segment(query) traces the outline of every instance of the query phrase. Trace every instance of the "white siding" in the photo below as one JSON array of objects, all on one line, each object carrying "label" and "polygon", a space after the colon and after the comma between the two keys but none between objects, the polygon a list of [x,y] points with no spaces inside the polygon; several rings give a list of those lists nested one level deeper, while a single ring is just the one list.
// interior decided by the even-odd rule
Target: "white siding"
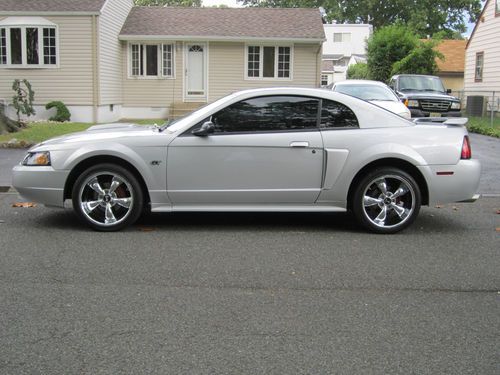
[{"label": "white siding", "polygon": [[209,45],[209,101],[213,101],[232,92],[245,89],[265,87],[288,86],[315,87],[319,87],[320,69],[318,62],[321,61],[321,46],[310,44],[295,44],[293,48],[293,65],[292,80],[253,80],[245,79],[245,57],[246,49],[244,43],[233,43],[211,42]]},{"label": "white siding", "polygon": [[[495,16],[495,0],[491,0],[486,3],[486,8],[483,14],[484,22],[480,20],[466,50],[465,73],[465,91],[482,90],[495,91],[500,94],[500,16]],[[484,52],[483,78],[481,82],[475,82],[475,64],[477,52]]]},{"label": "white siding", "polygon": [[168,107],[174,102],[182,102],[182,91],[183,87],[182,72],[183,72],[182,65],[182,42],[177,42],[174,54],[175,58],[175,67],[176,79],[155,79],[133,78],[128,78],[128,56],[127,43],[122,42],[122,57],[123,95],[123,104],[127,107]]},{"label": "white siding", "polygon": [[[340,54],[346,56],[350,56],[354,54],[366,55],[366,42],[372,32],[372,26],[367,24],[324,24],[324,28],[326,40],[323,44],[323,54]],[[333,33],[347,33],[351,34],[349,42],[342,42],[334,43],[333,38]]]},{"label": "white siding", "polygon": [[[321,52],[321,46],[310,44],[295,44],[293,50],[293,80],[251,80],[245,79],[245,57],[246,49],[244,43],[236,42],[210,42],[208,53],[208,101],[211,102],[232,92],[244,89],[263,87],[290,86],[313,87],[319,87]],[[166,107],[175,102],[183,102],[183,42],[177,42],[175,53],[175,62],[176,79],[144,79],[128,77],[127,44],[123,44],[122,52],[123,64],[123,103],[125,107]]]},{"label": "white siding", "polygon": [[133,5],[133,0],[108,0],[103,7],[101,15],[99,18],[99,69],[100,95],[99,104],[122,104],[122,80],[122,57],[121,44],[118,38],[121,29]]},{"label": "white siding", "polygon": [[91,16],[52,16],[44,18],[58,25],[59,45],[59,68],[31,69],[8,69],[0,68],[0,99],[5,99],[10,103],[13,93],[11,89],[14,79],[28,79],[32,85],[35,92],[35,103],[42,105],[54,100],[60,100],[69,105],[92,105],[93,80],[92,69],[92,40],[91,36],[92,20]]}]

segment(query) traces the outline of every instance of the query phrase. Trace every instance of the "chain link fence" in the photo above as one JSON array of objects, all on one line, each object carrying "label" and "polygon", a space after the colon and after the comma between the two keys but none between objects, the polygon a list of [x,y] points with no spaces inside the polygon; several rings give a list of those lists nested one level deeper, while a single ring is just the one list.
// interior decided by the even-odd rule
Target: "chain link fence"
[{"label": "chain link fence", "polygon": [[469,117],[478,117],[490,119],[490,125],[493,126],[494,121],[498,121],[497,118],[500,118],[500,91],[470,90],[462,90],[458,91],[452,91],[451,95],[455,96],[461,100],[461,104],[463,115]]}]

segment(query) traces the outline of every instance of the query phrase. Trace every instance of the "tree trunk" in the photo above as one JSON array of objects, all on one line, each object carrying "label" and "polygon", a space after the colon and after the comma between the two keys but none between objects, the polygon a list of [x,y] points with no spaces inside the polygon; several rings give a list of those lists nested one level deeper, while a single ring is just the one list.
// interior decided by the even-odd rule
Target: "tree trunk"
[{"label": "tree trunk", "polygon": [[15,121],[12,120],[5,115],[5,108],[3,104],[0,104],[0,134],[10,133],[19,131],[21,127],[19,123]]}]

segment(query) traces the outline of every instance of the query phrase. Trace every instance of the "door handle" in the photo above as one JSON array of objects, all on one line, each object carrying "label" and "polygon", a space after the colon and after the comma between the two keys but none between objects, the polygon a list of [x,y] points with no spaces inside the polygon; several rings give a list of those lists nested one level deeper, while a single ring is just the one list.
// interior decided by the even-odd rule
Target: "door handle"
[{"label": "door handle", "polygon": [[309,142],[305,141],[295,141],[290,143],[290,147],[302,148],[309,147]]}]

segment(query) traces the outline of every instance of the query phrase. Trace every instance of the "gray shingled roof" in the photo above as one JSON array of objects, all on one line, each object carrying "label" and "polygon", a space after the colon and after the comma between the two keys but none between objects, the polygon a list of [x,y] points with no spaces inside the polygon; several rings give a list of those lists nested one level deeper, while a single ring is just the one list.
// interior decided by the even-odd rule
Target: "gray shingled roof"
[{"label": "gray shingled roof", "polygon": [[154,7],[134,7],[130,13],[120,33],[121,37],[128,36],[184,36],[244,38],[272,38],[305,39],[317,40],[325,38],[322,21],[319,10],[310,8],[196,8]]},{"label": "gray shingled roof", "polygon": [[106,0],[0,0],[0,12],[96,12],[100,11]]}]

